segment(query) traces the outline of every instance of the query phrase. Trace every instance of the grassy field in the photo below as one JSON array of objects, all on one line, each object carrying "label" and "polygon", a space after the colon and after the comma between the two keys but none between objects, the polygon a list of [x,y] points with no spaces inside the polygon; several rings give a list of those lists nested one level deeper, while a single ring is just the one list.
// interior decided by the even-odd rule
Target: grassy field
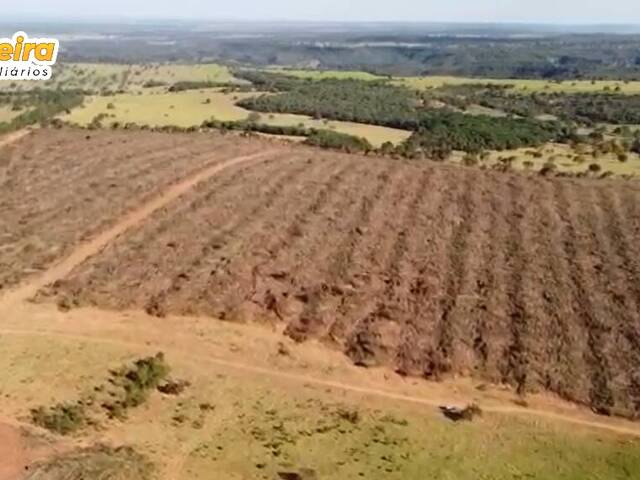
[{"label": "grassy field", "polygon": [[[141,93],[130,93],[111,96],[95,96],[85,100],[85,105],[62,117],[66,121],[83,125],[89,124],[93,118],[102,113],[111,115],[102,122],[106,126],[116,121],[121,123],[134,122],[141,125],[158,126],[174,125],[182,127],[197,126],[206,120],[213,118],[222,121],[246,120],[251,112],[235,105],[234,102],[258,93],[224,93],[213,89],[201,90],[192,90],[175,93],[168,93],[158,89],[147,89]],[[347,122],[315,120],[308,116],[287,114],[261,114],[259,122],[271,125],[288,126],[304,125],[309,128],[329,129],[344,133],[367,138],[375,147],[385,142],[399,143],[410,136],[410,132],[391,128]]]},{"label": "grassy field", "polygon": [[[253,375],[210,364],[205,357],[201,362],[191,362],[181,355],[167,353],[172,377],[191,382],[185,393],[175,397],[153,393],[146,403],[129,411],[125,420],[103,420],[95,427],[84,427],[78,438],[100,438],[116,445],[129,445],[154,463],[157,478],[201,480],[216,478],[277,478],[280,472],[315,472],[317,479],[349,478],[474,480],[481,478],[497,480],[520,478],[581,480],[586,478],[614,480],[631,478],[628,473],[640,470],[640,441],[629,437],[524,416],[486,413],[472,422],[455,424],[445,419],[433,408],[380,399],[309,384],[288,384],[260,375]],[[91,397],[94,387],[107,379],[109,370],[156,351],[110,341],[19,334],[0,337],[0,368],[9,374],[2,376],[0,406],[5,414],[25,416],[31,407]],[[213,329],[199,329],[199,338],[210,341],[215,349],[242,341],[242,331],[235,326],[215,325]],[[271,360],[277,364],[284,362],[305,363],[308,370],[317,367],[291,345],[293,358]]]},{"label": "grassy field", "polygon": [[9,88],[28,89],[37,86],[91,89],[99,90],[103,89],[114,90],[139,90],[149,81],[160,82],[170,85],[179,81],[207,81],[225,83],[242,83],[242,81],[234,78],[227,67],[216,64],[194,64],[190,65],[176,64],[143,64],[127,65],[102,63],[98,64],[85,63],[59,64],[54,67],[54,74],[51,82],[0,82],[0,88]]},{"label": "grassy field", "polygon": [[253,95],[239,93],[227,94],[217,91],[202,91],[190,90],[176,93],[152,92],[119,94],[114,96],[98,96],[87,99],[84,106],[63,117],[64,120],[83,125],[90,123],[95,116],[104,113],[111,116],[102,123],[108,125],[115,121],[124,123],[131,122],[153,126],[173,125],[183,127],[199,125],[204,121],[213,117],[222,121],[233,121],[245,119],[249,112],[234,105],[234,98],[240,98]]},{"label": "grassy field", "polygon": [[411,132],[403,130],[379,126],[362,124],[351,122],[317,120],[307,116],[290,114],[261,114],[260,122],[271,125],[288,126],[303,125],[308,128],[327,129],[343,133],[365,138],[374,146],[378,147],[386,142],[397,144],[407,139],[411,134]]},{"label": "grassy field", "polygon": [[[513,85],[514,89],[521,92],[539,92],[543,91],[550,92],[576,93],[613,92],[618,88],[620,93],[633,94],[640,94],[640,81],[634,81],[626,83],[622,81],[597,81],[593,82],[586,80],[570,80],[559,82],[545,80],[495,79],[447,76],[424,76],[422,77],[393,77],[394,83],[418,90],[423,90],[441,87],[447,85],[482,84],[505,85]],[[350,71],[324,71],[285,69],[271,69],[275,71],[300,78],[319,79],[328,78],[370,80],[386,80],[390,77],[374,75],[366,72]]]},{"label": "grassy field", "polygon": [[[595,164],[600,165],[600,170],[592,174],[599,175],[608,172],[615,176],[629,176],[640,177],[640,155],[629,153],[627,161],[621,162],[614,153],[600,155],[593,157],[588,150],[578,156],[582,157],[577,160],[578,153],[570,146],[565,144],[548,144],[538,148],[526,148],[502,151],[490,151],[485,159],[479,161],[479,165],[484,165],[491,167],[507,161],[511,164],[511,168],[518,170],[540,171],[543,166],[553,164],[556,172],[567,172],[575,174],[588,171],[590,165]],[[455,152],[449,160],[454,163],[463,163],[465,154],[461,152]],[[532,152],[538,152],[539,157],[534,156]]]},{"label": "grassy field", "polygon": [[461,77],[441,76],[427,76],[425,77],[408,77],[395,79],[396,83],[420,90],[435,88],[447,85],[458,85],[476,83],[499,85],[513,85],[514,89],[520,92],[548,92],[579,93],[616,92],[619,87],[619,93],[634,94],[640,94],[640,82],[636,81],[627,83],[620,81],[598,81],[594,82],[583,80],[571,80],[556,82],[543,80],[465,78]]}]

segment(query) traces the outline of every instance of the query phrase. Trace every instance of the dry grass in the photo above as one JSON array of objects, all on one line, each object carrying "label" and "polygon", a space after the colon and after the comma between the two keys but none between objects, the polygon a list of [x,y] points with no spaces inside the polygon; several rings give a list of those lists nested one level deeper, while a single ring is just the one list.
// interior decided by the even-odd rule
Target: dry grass
[{"label": "dry grass", "polygon": [[[104,114],[109,116],[102,121],[103,126],[108,126],[115,122],[124,123],[133,122],[140,125],[159,126],[178,126],[182,127],[199,126],[204,121],[213,118],[222,121],[235,121],[246,120],[251,112],[235,105],[238,100],[260,94],[235,92],[225,93],[215,89],[192,90],[175,93],[168,93],[160,89],[155,89],[137,93],[130,93],[104,97],[100,96],[92,97],[86,100],[84,106],[74,110],[70,114],[62,116],[63,120],[82,125],[88,125],[97,115]],[[260,117],[259,123],[282,126],[295,126],[299,125],[309,128],[328,129],[365,138],[374,146],[378,146],[387,141],[397,144],[409,137],[411,132],[391,128],[348,122],[316,120],[304,115],[282,114],[272,114],[262,113]]]},{"label": "dry grass", "polygon": [[[179,397],[153,397],[144,407],[134,410],[124,423],[117,422],[102,424],[102,435],[117,444],[129,444],[136,450],[95,448],[64,456],[39,466],[30,473],[29,480],[77,480],[87,478],[142,480],[150,477],[194,480],[214,478],[277,478],[278,472],[314,472],[320,478],[416,479],[425,477],[475,480],[478,472],[497,480],[513,478],[513,472],[545,478],[624,478],[624,472],[640,469],[640,442],[576,427],[568,429],[554,422],[487,413],[474,422],[454,425],[442,418],[436,410],[309,385],[281,383],[263,375],[251,375],[211,364],[204,358],[192,362],[176,351],[168,354],[177,374],[191,382],[191,387]],[[10,383],[4,384],[0,407],[5,412],[23,412],[35,395],[40,399],[53,395],[61,399],[91,387],[93,372],[121,362],[121,358],[142,355],[144,348],[117,344],[102,332],[94,341],[89,339],[39,336],[3,336],[0,340],[0,368],[9,373]],[[253,330],[219,323],[207,330],[210,319],[195,331],[193,346],[198,351],[198,342],[220,355],[229,345],[238,345],[240,355],[258,352],[252,342],[261,341],[260,354],[276,353],[276,335],[263,331],[253,339]],[[288,357],[271,357],[270,364],[283,366],[285,361],[310,373],[328,359],[319,357],[316,365],[308,347],[290,345]],[[163,331],[181,324],[168,319]],[[167,336],[175,339],[189,333],[185,330]],[[48,381],[52,374],[58,379],[54,384]],[[143,343],[145,335],[134,334]],[[153,474],[152,462],[159,473]]]},{"label": "dry grass", "polygon": [[83,480],[90,479],[113,480],[151,480],[153,471],[153,466],[145,457],[129,447],[112,448],[105,446],[97,446],[67,454],[38,464],[31,468],[26,480]]},{"label": "dry grass", "polygon": [[[475,84],[480,83],[498,85],[511,85],[520,92],[538,92],[542,91],[551,92],[577,93],[614,92],[619,88],[619,93],[634,94],[640,93],[640,81],[606,81],[568,80],[559,82],[546,80],[477,78],[452,76],[416,76],[412,77],[392,77],[394,83],[419,90],[431,89],[449,85]],[[275,68],[270,70],[300,78],[319,79],[331,78],[344,79],[373,80],[386,80],[391,77],[375,75],[366,72],[354,71],[324,71]]]},{"label": "dry grass", "polygon": [[[587,172],[590,164],[598,164],[600,168],[598,175],[606,174],[615,176],[640,177],[640,155],[629,153],[627,161],[620,161],[614,153],[599,154],[594,157],[591,153],[592,149],[587,147],[584,151],[579,153],[569,145],[553,143],[537,148],[525,148],[501,151],[489,151],[484,159],[478,158],[477,165],[492,168],[507,164],[509,169],[538,172],[545,166],[553,165],[554,172],[559,173],[581,174]],[[466,154],[462,152],[456,152],[448,159],[453,163],[460,164],[465,163]]]}]

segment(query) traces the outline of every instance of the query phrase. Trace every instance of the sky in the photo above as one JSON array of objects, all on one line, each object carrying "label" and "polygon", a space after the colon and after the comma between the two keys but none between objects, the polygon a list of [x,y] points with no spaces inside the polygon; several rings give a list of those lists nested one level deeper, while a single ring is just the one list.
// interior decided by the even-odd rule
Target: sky
[{"label": "sky", "polygon": [[15,18],[36,20],[45,17],[97,18],[104,16],[110,19],[159,18],[227,19],[238,20],[387,21],[468,22],[510,22],[572,24],[598,24],[611,23],[640,24],[640,13],[639,0],[223,0],[102,0],[98,1],[76,0],[44,0],[14,1],[4,0],[0,11],[4,20]]}]

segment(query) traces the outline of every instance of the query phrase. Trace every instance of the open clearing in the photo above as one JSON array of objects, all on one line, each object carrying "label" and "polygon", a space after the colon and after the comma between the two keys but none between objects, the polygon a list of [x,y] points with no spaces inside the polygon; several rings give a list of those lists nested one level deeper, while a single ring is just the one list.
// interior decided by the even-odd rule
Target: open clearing
[{"label": "open clearing", "polygon": [[[40,130],[0,147],[2,224],[4,235],[0,258],[10,291],[0,293],[0,437],[12,442],[1,451],[15,452],[11,480],[39,458],[57,456],[57,476],[34,466],[24,478],[58,480],[75,460],[66,453],[101,443],[132,446],[156,466],[151,479],[276,478],[283,472],[313,472],[319,478],[411,479],[429,477],[450,479],[577,478],[626,479],[640,469],[640,430],[635,422],[593,415],[588,409],[542,392],[546,389],[576,401],[624,415],[637,415],[636,372],[628,367],[638,362],[638,203],[640,187],[633,182],[551,179],[335,153],[235,136]],[[160,350],[166,353],[174,377],[191,383],[179,397],[156,394],[122,420],[106,420],[69,438],[49,436],[26,424],[30,408],[78,399],[108,379],[109,370]],[[473,423],[453,424],[438,414],[437,405],[479,402],[485,413]],[[12,244],[32,231],[57,248],[45,261],[22,255]],[[527,391],[525,404],[510,385]],[[405,375],[429,375],[437,383]],[[38,303],[24,302],[49,283],[37,295]]]},{"label": "open clearing", "polygon": [[[159,126],[176,126],[183,127],[200,126],[202,122],[213,118],[220,121],[236,121],[247,120],[252,112],[234,104],[241,99],[259,95],[259,92],[240,92],[226,93],[211,89],[205,89],[172,93],[156,90],[150,90],[140,93],[130,93],[111,96],[97,96],[86,99],[83,106],[60,118],[66,121],[80,125],[88,125],[98,115],[109,115],[101,121],[106,127],[116,121],[122,124],[130,122],[140,125]],[[304,115],[282,114],[260,114],[258,123],[281,126],[302,126],[309,128],[326,129],[366,138],[373,146],[377,147],[386,142],[397,144],[408,138],[412,132],[392,128],[348,122],[316,120]]]},{"label": "open clearing", "polygon": [[[559,172],[573,174],[588,173],[591,165],[596,164],[600,166],[597,173],[589,173],[593,176],[607,175],[631,177],[640,177],[640,155],[633,153],[628,153],[623,162],[613,153],[592,155],[590,149],[584,148],[582,152],[577,152],[575,148],[566,144],[550,143],[537,148],[526,148],[498,151],[488,151],[485,159],[478,159],[478,164],[489,168],[503,165],[507,161],[511,169],[538,172],[544,167],[553,166],[555,172]],[[466,154],[462,152],[456,152],[448,159],[453,163],[463,163]]]},{"label": "open clearing", "polygon": [[[43,86],[47,88],[54,88],[58,87],[103,90],[141,90],[147,82],[159,82],[168,85],[181,81],[194,81],[226,83],[245,83],[240,80],[234,78],[227,67],[216,64],[158,64],[154,63],[129,65],[125,64],[93,63],[60,63],[55,66],[53,78]],[[0,90],[7,88],[22,90],[44,85],[36,85],[32,82],[0,82]]]},{"label": "open clearing", "polygon": [[[623,479],[640,468],[640,437],[619,433],[636,428],[633,424],[610,420],[611,430],[595,430],[578,422],[589,414],[557,406],[543,398],[531,400],[531,408],[539,407],[577,420],[571,425],[549,417],[526,414],[527,410],[508,403],[514,398],[507,392],[476,390],[477,384],[465,381],[435,383],[408,380],[383,370],[363,371],[347,363],[343,357],[316,344],[299,345],[268,329],[193,318],[166,318],[161,321],[133,312],[119,314],[80,309],[65,313],[26,304],[0,326],[0,368],[10,374],[2,376],[0,405],[3,415],[22,419],[31,407],[74,399],[107,378],[108,370],[139,357],[164,350],[174,377],[192,383],[178,398],[154,393],[146,404],[130,413],[125,421],[109,420],[70,439],[49,442],[60,451],[99,442],[115,445],[132,445],[156,465],[155,479],[257,478],[278,479],[277,473],[313,470],[319,479],[345,478],[398,479],[424,478],[425,473],[434,478],[475,480],[479,472],[498,480],[513,478],[513,472],[532,478],[592,478]],[[475,398],[486,411],[479,420],[465,424],[452,424],[437,413],[438,403],[465,403]]]},{"label": "open clearing", "polygon": [[321,71],[288,69],[280,68],[270,70],[296,77],[317,80],[329,78],[385,81],[390,80],[397,84],[406,86],[414,89],[421,90],[457,85],[475,84],[511,85],[521,93],[532,92],[592,93],[611,92],[634,94],[640,94],[640,81],[606,81],[574,80],[556,81],[529,79],[505,79],[477,78],[454,76],[393,77],[376,75],[359,71]]},{"label": "open clearing", "polygon": [[228,94],[217,91],[190,90],[176,93],[166,93],[161,91],[147,92],[140,94],[131,93],[105,97],[99,96],[86,99],[83,106],[62,117],[63,120],[82,125],[87,125],[99,114],[111,115],[102,122],[107,125],[115,121],[122,123],[134,122],[140,125],[159,126],[175,125],[181,127],[199,126],[204,121],[213,118],[223,121],[234,121],[246,119],[250,112],[235,105],[234,102],[243,98],[254,96],[254,94],[240,93]]}]

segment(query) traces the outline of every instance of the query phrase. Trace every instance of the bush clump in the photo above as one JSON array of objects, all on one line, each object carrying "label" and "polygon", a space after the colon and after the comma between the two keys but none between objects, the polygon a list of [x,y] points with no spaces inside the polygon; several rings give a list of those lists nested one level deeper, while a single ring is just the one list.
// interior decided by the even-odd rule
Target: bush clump
[{"label": "bush clump", "polygon": [[84,406],[77,403],[71,404],[60,403],[50,408],[40,407],[36,408],[31,411],[31,416],[33,423],[53,432],[65,435],[75,432],[87,424],[87,418]]},{"label": "bush clump", "polygon": [[117,371],[113,372],[112,383],[121,386],[123,390],[123,396],[115,403],[124,410],[128,408],[137,407],[146,401],[150,391],[156,389],[161,382],[168,376],[170,369],[164,358],[164,354],[161,352],[156,355],[137,360],[132,367],[124,367]]},{"label": "bush clump", "polygon": [[353,152],[367,152],[372,150],[373,148],[369,142],[363,138],[331,131],[329,130],[318,130],[311,133],[305,142],[307,144],[324,148],[328,148],[341,150],[352,153]]}]

